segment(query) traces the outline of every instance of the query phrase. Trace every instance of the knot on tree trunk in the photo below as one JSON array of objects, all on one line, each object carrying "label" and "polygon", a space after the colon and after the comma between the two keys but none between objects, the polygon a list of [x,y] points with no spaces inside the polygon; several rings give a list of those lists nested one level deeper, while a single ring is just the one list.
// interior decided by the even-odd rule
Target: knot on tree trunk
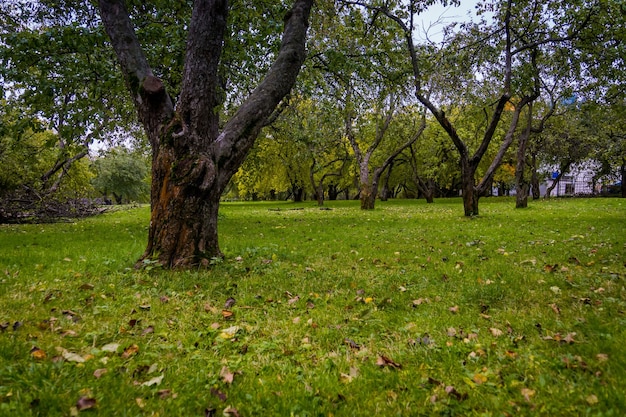
[{"label": "knot on tree trunk", "polygon": [[205,155],[202,155],[194,159],[189,158],[179,161],[173,168],[173,176],[179,184],[193,185],[203,192],[209,190],[214,184],[216,177],[216,170],[215,165],[211,158]]},{"label": "knot on tree trunk", "polygon": [[153,98],[158,98],[165,94],[165,87],[160,79],[152,75],[147,75],[142,83],[142,90],[148,97]]}]

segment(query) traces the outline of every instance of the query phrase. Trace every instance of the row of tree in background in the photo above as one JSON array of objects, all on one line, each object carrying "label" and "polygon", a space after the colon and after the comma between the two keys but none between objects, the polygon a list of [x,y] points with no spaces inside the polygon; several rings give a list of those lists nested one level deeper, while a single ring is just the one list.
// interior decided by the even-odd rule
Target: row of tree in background
[{"label": "row of tree in background", "polygon": [[[619,0],[538,1],[478,0],[472,17],[423,27],[419,17],[435,3],[456,7],[458,1],[411,0],[407,1],[332,0],[281,2],[267,0],[169,1],[100,0],[96,4],[74,0],[6,1],[0,7],[0,76],[2,83],[0,151],[0,183],[4,203],[27,189],[38,196],[65,195],[141,200],[151,177],[152,223],[145,258],[155,257],[166,266],[196,265],[220,254],[217,242],[217,209],[220,199],[293,198],[360,198],[362,209],[374,209],[376,198],[462,195],[465,215],[478,215],[478,200],[494,188],[515,189],[518,207],[525,207],[529,196],[538,197],[540,182],[548,177],[554,185],[575,166],[591,166],[591,191],[621,181],[621,194],[626,197],[626,99],[623,67],[626,55],[626,6]],[[94,142],[109,148],[100,158],[88,157]]]}]

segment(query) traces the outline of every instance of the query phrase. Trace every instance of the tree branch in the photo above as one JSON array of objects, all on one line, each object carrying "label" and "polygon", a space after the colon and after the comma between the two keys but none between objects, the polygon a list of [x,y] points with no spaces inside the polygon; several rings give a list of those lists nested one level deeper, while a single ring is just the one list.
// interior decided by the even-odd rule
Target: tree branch
[{"label": "tree branch", "polygon": [[215,142],[217,157],[217,163],[220,170],[219,182],[225,185],[237,169],[254,142],[265,122],[283,98],[288,94],[296,80],[298,74],[306,56],[306,35],[308,27],[308,22],[313,0],[296,0],[294,6],[285,18],[285,27],[279,52],[277,58],[264,79],[239,108],[233,116],[226,124]]}]

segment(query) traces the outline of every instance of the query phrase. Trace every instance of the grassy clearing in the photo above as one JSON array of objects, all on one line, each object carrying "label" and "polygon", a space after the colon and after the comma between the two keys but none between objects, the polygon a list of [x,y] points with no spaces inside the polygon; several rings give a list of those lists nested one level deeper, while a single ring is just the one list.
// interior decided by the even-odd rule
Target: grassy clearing
[{"label": "grassy clearing", "polygon": [[216,262],[210,271],[167,272],[148,264],[141,272],[131,267],[144,249],[148,208],[121,211],[69,224],[0,226],[0,415],[204,416],[227,415],[622,415],[626,409],[626,325],[626,201],[618,199],[536,201],[528,210],[515,210],[511,199],[483,199],[481,217],[463,219],[460,200],[440,200],[431,206],[417,200],[380,203],[374,212],[361,212],[356,202],[330,202],[325,212],[311,204],[269,203],[230,203],[222,205],[220,231],[225,260]]}]

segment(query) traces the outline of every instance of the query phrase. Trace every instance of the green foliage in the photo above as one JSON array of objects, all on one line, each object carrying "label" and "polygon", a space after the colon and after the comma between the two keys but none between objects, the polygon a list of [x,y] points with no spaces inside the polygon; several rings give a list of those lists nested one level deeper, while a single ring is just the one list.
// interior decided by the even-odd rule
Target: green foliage
[{"label": "green foliage", "polygon": [[148,158],[140,153],[131,151],[125,148],[118,147],[109,150],[93,162],[93,169],[95,173],[95,177],[92,182],[95,189],[107,198],[111,194],[118,204],[132,201],[147,202],[149,194],[149,175]]},{"label": "green foliage", "polygon": [[482,216],[467,220],[458,215],[459,199],[442,199],[429,206],[419,201],[380,203],[378,211],[362,213],[356,202],[329,202],[331,210],[321,211],[309,204],[269,203],[222,203],[220,230],[226,258],[207,271],[164,271],[148,266],[142,271],[132,267],[142,248],[149,208],[119,211],[71,224],[4,226],[0,229],[0,414],[13,416],[118,415],[203,415],[236,409],[240,415],[557,415],[619,415],[625,407],[626,362],[623,354],[625,299],[623,290],[625,237],[621,231],[626,208],[622,199],[554,200],[532,203],[528,211],[514,210],[511,199],[485,199]]}]

